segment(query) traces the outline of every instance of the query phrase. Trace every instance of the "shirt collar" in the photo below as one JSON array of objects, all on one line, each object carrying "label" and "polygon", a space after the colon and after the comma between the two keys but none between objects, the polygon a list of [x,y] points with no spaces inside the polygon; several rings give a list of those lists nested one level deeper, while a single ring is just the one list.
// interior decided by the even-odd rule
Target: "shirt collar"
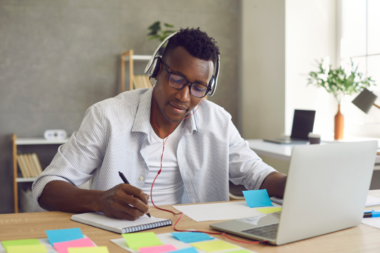
[{"label": "shirt collar", "polygon": [[[144,133],[148,135],[150,131],[150,121],[151,107],[153,91],[153,88],[149,88],[142,96],[139,102],[136,115],[135,118],[132,129],[132,132],[140,132]],[[190,118],[184,120],[183,125],[184,132],[187,136],[191,134],[195,131],[197,131],[197,126],[195,118],[193,114]],[[195,111],[193,110],[192,114]]]}]

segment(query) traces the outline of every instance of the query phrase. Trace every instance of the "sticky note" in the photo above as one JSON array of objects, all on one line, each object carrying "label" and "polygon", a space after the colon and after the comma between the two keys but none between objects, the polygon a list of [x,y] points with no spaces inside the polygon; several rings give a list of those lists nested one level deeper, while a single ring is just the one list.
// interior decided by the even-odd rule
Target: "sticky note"
[{"label": "sticky note", "polygon": [[154,232],[146,232],[144,233],[138,233],[122,234],[129,248],[133,249],[134,250],[138,250],[138,248],[154,246],[163,245]]},{"label": "sticky note", "polygon": [[243,191],[244,196],[248,206],[251,208],[273,206],[273,205],[270,200],[269,196],[266,189],[261,189],[263,190],[257,190]]},{"label": "sticky note", "polygon": [[68,251],[70,253],[109,253],[108,248],[106,246],[102,246],[100,247],[87,247],[73,248],[69,248]]},{"label": "sticky note", "polygon": [[247,250],[241,249],[240,250],[230,251],[227,253],[252,253],[252,252]]},{"label": "sticky note", "polygon": [[90,238],[81,238],[83,239],[79,239],[71,241],[64,242],[54,243],[54,248],[60,253],[68,253],[68,248],[85,247],[93,247],[95,246],[91,240]]},{"label": "sticky note", "polygon": [[160,246],[144,247],[137,249],[142,253],[164,253],[177,250],[173,245],[158,245]]},{"label": "sticky note", "polygon": [[10,246],[14,246],[31,245],[39,245],[41,244],[38,239],[24,239],[22,240],[14,240],[2,241],[2,244],[5,250],[7,251],[7,247]]},{"label": "sticky note", "polygon": [[280,207],[271,207],[267,208],[257,208],[256,210],[264,214],[267,214],[281,211],[283,209]]},{"label": "sticky note", "polygon": [[28,245],[12,246],[8,246],[7,248],[7,252],[10,253],[46,253],[48,252],[45,246],[45,245],[40,244],[38,245]]},{"label": "sticky note", "polygon": [[214,239],[214,238],[205,233],[193,232],[180,232],[176,233],[171,233],[176,239],[181,241],[185,243],[190,243],[203,241],[210,240]]},{"label": "sticky note", "polygon": [[62,242],[80,239],[84,238],[84,237],[80,229],[78,228],[72,228],[70,229],[48,230],[46,230],[46,234],[47,234],[49,241],[52,246],[54,246],[54,243]]},{"label": "sticky note", "polygon": [[207,252],[212,252],[228,250],[233,249],[238,249],[239,247],[226,242],[221,240],[211,240],[213,241],[208,241],[195,243],[191,243],[191,245],[200,250]]},{"label": "sticky note", "polygon": [[198,251],[193,247],[189,247],[189,248],[182,249],[175,251],[170,252],[172,253],[198,253]]}]

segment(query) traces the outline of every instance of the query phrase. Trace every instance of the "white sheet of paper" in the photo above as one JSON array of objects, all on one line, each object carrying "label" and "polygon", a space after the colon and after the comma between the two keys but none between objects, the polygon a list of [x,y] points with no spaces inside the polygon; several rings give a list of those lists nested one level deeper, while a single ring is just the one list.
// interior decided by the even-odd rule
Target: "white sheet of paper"
[{"label": "white sheet of paper", "polygon": [[378,218],[364,218],[362,219],[362,223],[372,227],[380,229],[380,217],[376,217]]},{"label": "white sheet of paper", "polygon": [[375,197],[371,196],[367,196],[366,203],[365,207],[366,205],[366,207],[380,205],[380,198]]},{"label": "white sheet of paper", "polygon": [[[162,234],[156,234],[159,239],[163,244],[168,245],[172,245],[178,249],[176,250],[192,247],[191,245],[180,241],[174,238],[174,236],[170,233],[166,233]],[[127,246],[126,242],[124,238],[120,238],[116,239],[111,239],[110,241],[114,243],[124,249],[129,251],[133,253],[138,253],[141,251],[136,251],[129,248]],[[226,241],[229,243],[235,245],[239,247],[239,249],[235,249],[226,251],[218,251],[220,252],[224,252],[226,253],[232,251],[241,250],[243,249],[251,252],[256,253],[256,252],[248,250],[244,248],[242,248],[238,245],[231,243],[231,241]],[[200,253],[207,253],[204,251],[202,251],[198,249],[196,250]],[[212,240],[221,240],[217,238],[216,238]],[[209,235],[212,236],[213,238],[213,235]]]},{"label": "white sheet of paper", "polygon": [[[172,206],[195,221],[199,222],[203,221],[222,220],[226,220],[237,219],[262,215],[262,213],[258,211],[253,208],[248,207],[245,201],[231,201],[227,203],[204,204],[192,205]],[[274,204],[275,207],[280,205]]]}]

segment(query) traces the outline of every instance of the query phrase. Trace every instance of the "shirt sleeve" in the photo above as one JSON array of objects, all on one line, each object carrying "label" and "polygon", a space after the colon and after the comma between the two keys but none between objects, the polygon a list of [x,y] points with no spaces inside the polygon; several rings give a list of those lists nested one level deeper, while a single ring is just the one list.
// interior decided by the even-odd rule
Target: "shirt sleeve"
[{"label": "shirt sleeve", "polygon": [[87,110],[84,118],[78,132],[74,132],[68,141],[68,142],[58,148],[58,151],[51,163],[34,182],[32,188],[34,198],[38,201],[47,183],[55,180],[64,181],[72,184],[78,186],[88,181],[92,176],[97,168],[101,166],[105,150],[106,137],[105,130],[102,123],[102,119],[100,109],[95,105]]},{"label": "shirt sleeve", "polygon": [[276,171],[275,169],[263,162],[261,158],[252,150],[249,147],[248,142],[243,139],[234,125],[230,120],[229,133],[229,173],[230,181],[236,185],[244,185],[246,189],[253,190],[261,189],[260,188],[265,178],[271,173]]}]

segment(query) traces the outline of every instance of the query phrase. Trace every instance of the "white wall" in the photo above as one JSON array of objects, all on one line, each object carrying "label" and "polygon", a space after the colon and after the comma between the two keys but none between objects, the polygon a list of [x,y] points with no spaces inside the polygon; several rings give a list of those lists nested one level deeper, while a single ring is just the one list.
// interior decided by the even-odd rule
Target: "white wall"
[{"label": "white wall", "polygon": [[275,136],[284,131],[285,117],[285,7],[285,0],[242,0],[241,53],[241,125],[241,133],[244,138],[259,138]]},{"label": "white wall", "polygon": [[333,132],[334,115],[336,114],[337,104],[331,94],[328,94],[324,89],[307,86],[308,72],[317,70],[317,64],[315,60],[329,57],[331,65],[336,66],[336,47],[337,29],[336,0],[286,0],[286,40],[285,44],[286,52],[285,56],[286,70],[286,87],[285,91],[286,95],[285,126],[285,132],[290,135],[292,124],[294,109],[307,109],[316,110],[316,117],[314,127],[314,132],[325,135]]},{"label": "white wall", "polygon": [[291,130],[294,109],[313,109],[317,111],[314,132],[322,133],[333,132],[333,117],[336,113],[337,105],[332,96],[322,89],[317,89],[307,85],[308,72],[317,70],[315,60],[329,56],[331,64],[335,65],[336,53],[337,24],[336,9],[336,0],[242,0],[241,79],[241,119],[242,137],[247,138],[259,138],[274,137],[284,133],[290,134]]}]

